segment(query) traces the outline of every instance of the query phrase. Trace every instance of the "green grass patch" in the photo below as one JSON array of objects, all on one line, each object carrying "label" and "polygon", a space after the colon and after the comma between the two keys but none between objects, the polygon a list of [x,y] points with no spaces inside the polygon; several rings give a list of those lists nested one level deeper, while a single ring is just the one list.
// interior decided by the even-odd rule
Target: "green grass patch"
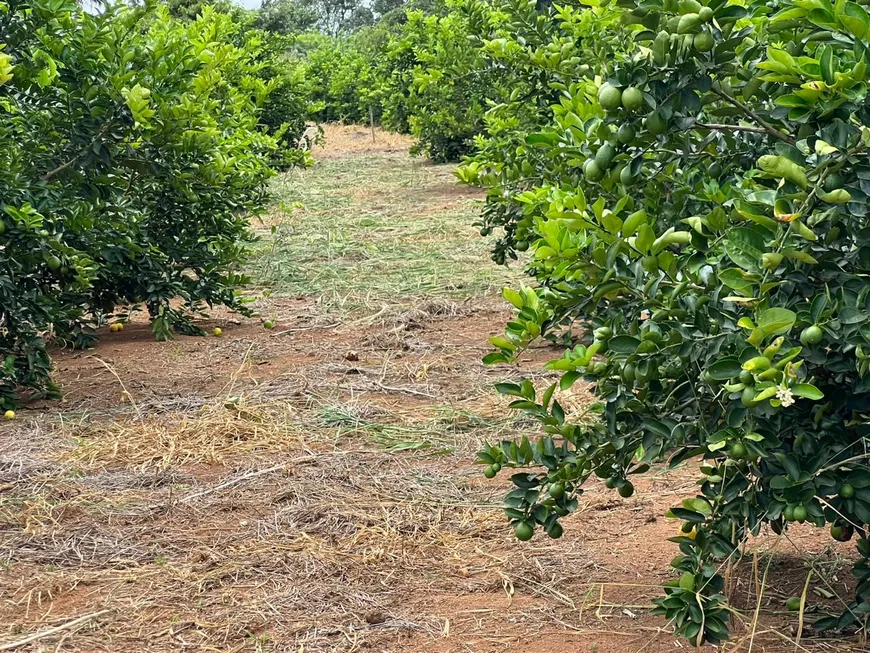
[{"label": "green grass patch", "polygon": [[410,305],[427,298],[464,299],[491,293],[518,276],[515,272],[495,265],[489,258],[489,245],[472,226],[483,204],[474,191],[457,186],[452,174],[453,166],[434,166],[411,159],[404,153],[324,160],[310,169],[293,171],[276,178],[274,190],[278,204],[270,218],[273,232],[252,262],[251,273],[256,282],[279,295],[316,295],[327,310],[342,312],[377,310],[386,305]]}]

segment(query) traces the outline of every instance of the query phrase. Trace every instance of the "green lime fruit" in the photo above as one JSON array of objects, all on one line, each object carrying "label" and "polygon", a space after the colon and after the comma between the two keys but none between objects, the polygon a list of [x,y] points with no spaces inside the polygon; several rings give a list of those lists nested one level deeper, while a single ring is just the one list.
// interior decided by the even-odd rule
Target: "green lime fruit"
[{"label": "green lime fruit", "polygon": [[648,131],[653,135],[659,135],[663,133],[667,130],[667,122],[661,114],[657,111],[648,115],[645,120],[645,125]]},{"label": "green lime fruit", "polygon": [[740,459],[745,458],[748,452],[747,448],[744,444],[740,442],[735,442],[729,449],[729,456],[734,459]]},{"label": "green lime fruit", "polygon": [[806,507],[800,504],[795,506],[794,511],[794,520],[798,522],[798,523],[802,523],[806,521],[808,515]]},{"label": "green lime fruit", "polygon": [[593,331],[593,335],[596,340],[604,341],[609,339],[613,334],[612,328],[605,326],[597,328]]},{"label": "green lime fruit", "polygon": [[655,256],[649,255],[642,258],[642,265],[644,270],[651,273],[657,272],[659,268],[658,262],[658,258]]},{"label": "green lime fruit", "polygon": [[534,527],[527,522],[519,522],[515,527],[514,531],[517,538],[521,541],[528,541],[533,538],[534,532]]},{"label": "green lime fruit", "polygon": [[619,479],[619,478],[615,476],[610,476],[612,477],[607,478],[605,482],[605,486],[609,489],[614,489],[616,486]]},{"label": "green lime fruit", "polygon": [[622,498],[627,498],[631,497],[634,493],[634,486],[630,481],[626,481],[622,486],[618,488],[618,492]]},{"label": "green lime fruit", "polygon": [[757,393],[754,387],[746,387],[742,392],[741,397],[741,401],[744,406],[749,407],[754,406],[755,402],[755,397]]},{"label": "green lime fruit", "polygon": [[514,246],[517,251],[523,252],[527,251],[529,247],[529,243],[526,241],[517,241]]},{"label": "green lime fruit", "polygon": [[480,235],[483,237],[489,236],[492,232],[492,229],[488,227],[484,227],[479,230]]},{"label": "green lime fruit", "polygon": [[841,487],[839,492],[840,496],[846,499],[852,499],[855,495],[855,490],[853,486],[849,483],[844,483]]},{"label": "green lime fruit", "polygon": [[495,463],[491,466],[495,471],[497,474],[500,470],[501,472],[502,467],[500,463]]},{"label": "green lime fruit", "polygon": [[722,165],[717,162],[714,162],[709,165],[707,169],[707,175],[711,178],[717,179],[722,175],[723,171]]},{"label": "green lime fruit", "polygon": [[697,12],[699,17],[702,22],[707,22],[713,18],[713,10],[709,7],[701,7]]},{"label": "green lime fruit", "polygon": [[484,476],[489,479],[491,479],[495,477],[497,472],[496,471],[493,467],[494,466],[489,466],[484,469]]},{"label": "green lime fruit", "polygon": [[700,52],[709,52],[715,47],[715,40],[712,34],[708,32],[702,32],[694,36],[693,42],[694,48]]},{"label": "green lime fruit", "polygon": [[806,346],[819,344],[822,340],[824,335],[822,329],[816,325],[811,325],[803,330],[800,335],[800,342]]},{"label": "green lime fruit", "polygon": [[557,522],[550,527],[547,533],[550,538],[554,539],[558,539],[562,537],[563,533],[563,527]]},{"label": "green lime fruit", "polygon": [[586,178],[591,182],[596,182],[601,180],[604,176],[604,170],[592,159],[588,159],[584,165],[584,173]]},{"label": "green lime fruit", "polygon": [[783,518],[787,521],[794,521],[794,514],[795,506],[790,504],[791,505],[787,505],[783,512]]},{"label": "green lime fruit", "polygon": [[559,482],[555,482],[549,485],[548,492],[550,496],[556,499],[561,498],[565,493],[565,485]]},{"label": "green lime fruit", "polygon": [[845,181],[842,175],[838,173],[834,173],[825,178],[823,186],[825,191],[830,192],[840,189],[844,186]]},{"label": "green lime fruit", "polygon": [[602,170],[606,170],[610,165],[616,155],[616,151],[614,147],[608,143],[604,143],[597,151],[594,157],[594,162],[600,166]]},{"label": "green lime fruit", "polygon": [[740,371],[739,380],[740,382],[746,385],[754,384],[754,378],[752,372],[746,370]]},{"label": "green lime fruit", "polygon": [[57,256],[51,255],[45,256],[45,261],[50,270],[55,271],[59,270],[61,266],[61,260]]},{"label": "green lime fruit", "polygon": [[834,523],[831,527],[830,532],[833,539],[842,542],[846,542],[850,540],[854,533],[853,527],[849,525],[843,525]]},{"label": "green lime fruit", "polygon": [[623,382],[627,385],[631,386],[634,382],[636,378],[636,373],[635,366],[630,363],[626,363],[622,371],[622,376]]},{"label": "green lime fruit", "polygon": [[268,330],[270,330],[274,328],[275,324],[272,320],[267,320],[263,323],[263,327]]},{"label": "green lime fruit", "polygon": [[627,165],[621,170],[619,178],[622,185],[627,187],[633,185],[638,179],[632,174],[630,165]]},{"label": "green lime fruit", "polygon": [[795,596],[789,598],[786,602],[786,608],[790,611],[796,611],[800,610],[801,600],[799,597],[793,597]]},{"label": "green lime fruit", "polygon": [[636,111],[641,108],[644,102],[643,94],[640,89],[630,86],[622,92],[621,102],[623,107],[629,111]]},{"label": "green lime fruit", "polygon": [[616,111],[621,105],[622,92],[619,89],[609,84],[604,84],[600,89],[598,95],[599,104],[604,110],[609,112]]},{"label": "green lime fruit", "polygon": [[634,141],[636,137],[636,129],[632,123],[624,123],[619,129],[617,133],[617,140],[623,144],[628,144]]}]

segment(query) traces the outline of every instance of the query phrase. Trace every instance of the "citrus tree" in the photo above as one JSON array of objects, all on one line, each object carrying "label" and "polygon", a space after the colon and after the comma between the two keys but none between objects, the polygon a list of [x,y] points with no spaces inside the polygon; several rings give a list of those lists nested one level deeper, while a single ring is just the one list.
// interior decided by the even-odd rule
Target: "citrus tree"
[{"label": "citrus tree", "polygon": [[[504,291],[517,313],[486,362],[508,362],[540,335],[578,322],[586,328],[573,347],[546,367],[561,374],[560,381],[543,390],[527,380],[499,385],[514,407],[541,421],[543,436],[489,445],[478,456],[488,477],[512,468],[514,489],[506,496],[505,511],[519,539],[562,535],[561,519],[576,509],[584,484],[595,476],[625,499],[634,494],[633,479],[659,462],[699,461],[699,493],[671,509],[669,516],[684,520],[674,581],[668,583],[656,610],[694,644],[726,639],[728,612],[721,569],[739,554],[743,540],[767,527],[779,534],[795,522],[827,527],[835,540],[857,539],[856,590],[844,613],[816,620],[816,629],[865,627],[870,608],[870,469],[867,438],[870,427],[870,233],[867,202],[870,180],[866,40],[870,19],[859,3],[801,0],[739,5],[721,0],[643,0],[626,8],[621,22],[633,33],[634,46],[595,66],[588,79],[562,90],[549,127],[528,135],[523,146],[541,165],[541,181],[519,195],[535,287]],[[585,416],[567,412],[558,398],[582,377],[593,382],[597,400]]]},{"label": "citrus tree", "polygon": [[423,153],[436,162],[455,161],[472,150],[474,138],[483,130],[483,119],[487,104],[496,94],[496,70],[489,66],[472,34],[489,31],[490,7],[484,2],[469,2],[455,5],[450,13],[444,16],[427,15],[420,11],[409,11],[405,29],[407,37],[412,41],[418,63],[413,70],[408,104],[410,113],[409,122],[412,134],[416,140],[411,153]]},{"label": "citrus tree", "polygon": [[[517,251],[527,251],[534,218],[525,214],[518,198],[521,193],[542,183],[553,173],[548,150],[526,146],[526,136],[552,124],[553,112],[590,110],[587,106],[578,107],[572,98],[597,74],[593,62],[612,58],[615,52],[624,51],[630,42],[629,32],[618,28],[623,11],[610,7],[583,7],[542,5],[524,0],[493,1],[491,20],[475,22],[473,37],[487,66],[497,71],[498,91],[490,94],[492,99],[484,116],[482,132],[474,138],[474,149],[455,173],[462,182],[487,188],[486,204],[478,224],[482,235],[487,236],[495,231],[501,235],[493,249],[493,259],[500,264],[517,257]],[[467,0],[466,5],[473,6],[480,0]]]},{"label": "citrus tree", "polygon": [[22,387],[41,394],[57,394],[45,341],[83,346],[95,339],[95,328],[115,312],[118,305],[144,304],[150,313],[155,336],[168,339],[174,331],[199,332],[190,319],[200,308],[217,303],[245,311],[236,289],[243,278],[237,270],[252,237],[246,216],[261,209],[266,201],[266,184],[278,143],[258,126],[259,108],[275,85],[261,77],[261,42],[230,16],[205,8],[197,20],[182,24],[153,2],[139,7],[113,6],[93,17],[65,0],[28,0],[0,5],[0,325],[0,406],[13,406]]}]

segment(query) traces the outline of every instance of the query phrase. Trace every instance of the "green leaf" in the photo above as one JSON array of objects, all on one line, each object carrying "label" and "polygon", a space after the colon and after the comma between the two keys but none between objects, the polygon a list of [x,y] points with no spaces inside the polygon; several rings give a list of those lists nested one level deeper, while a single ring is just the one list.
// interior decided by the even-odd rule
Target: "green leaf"
[{"label": "green leaf", "polygon": [[726,381],[738,376],[742,370],[741,362],[736,358],[726,358],[713,363],[707,370],[708,374],[714,379],[718,381]]},{"label": "green leaf", "polygon": [[788,309],[776,307],[762,311],[758,318],[758,328],[764,332],[765,337],[787,333],[793,326],[797,318],[796,313]]},{"label": "green leaf", "polygon": [[739,268],[731,268],[720,271],[718,274],[720,281],[732,289],[739,291],[747,295],[751,295],[755,284],[760,280],[756,275],[750,274]]},{"label": "green leaf", "polygon": [[763,236],[753,229],[747,228],[738,228],[728,232],[725,248],[727,254],[734,263],[745,270],[755,271],[759,269],[765,245],[765,240]]},{"label": "green leaf", "polygon": [[502,292],[504,298],[509,302],[515,307],[519,309],[522,309],[524,305],[523,297],[516,291],[510,288],[504,288]]},{"label": "green leaf", "polygon": [[821,400],[825,395],[817,388],[813,384],[801,383],[800,384],[796,384],[790,387],[790,389],[793,395],[813,400]]},{"label": "green leaf", "polygon": [[631,336],[621,335],[610,339],[607,344],[610,351],[623,354],[631,354],[635,352],[640,344],[640,340]]}]

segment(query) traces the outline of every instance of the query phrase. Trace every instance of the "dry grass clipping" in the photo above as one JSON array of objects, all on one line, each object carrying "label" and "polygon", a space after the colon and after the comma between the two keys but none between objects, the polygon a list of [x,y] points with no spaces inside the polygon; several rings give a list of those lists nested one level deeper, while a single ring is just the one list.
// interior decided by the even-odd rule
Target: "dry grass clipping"
[{"label": "dry grass clipping", "polygon": [[86,423],[68,434],[78,442],[79,446],[63,454],[61,459],[88,467],[116,464],[145,469],[163,470],[175,466],[193,463],[223,463],[240,455],[283,451],[298,442],[300,431],[292,419],[292,408],[279,404],[266,406],[248,407],[241,398],[232,398],[222,404],[206,406],[191,414],[147,415],[135,420]]}]

